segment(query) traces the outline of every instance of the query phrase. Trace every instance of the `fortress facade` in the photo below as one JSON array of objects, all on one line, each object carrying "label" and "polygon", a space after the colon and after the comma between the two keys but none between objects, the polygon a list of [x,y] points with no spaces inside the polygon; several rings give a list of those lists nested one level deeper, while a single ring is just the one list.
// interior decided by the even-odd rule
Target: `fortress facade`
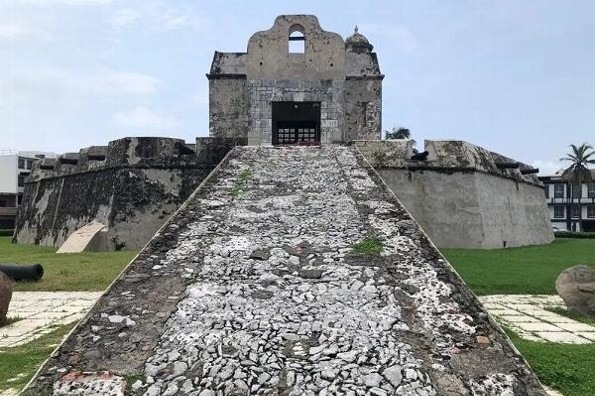
[{"label": "fortress facade", "polygon": [[245,53],[215,52],[209,74],[209,113],[210,135],[190,143],[170,138],[123,138],[103,147],[94,147],[37,162],[27,182],[14,236],[15,242],[59,246],[76,230],[93,221],[106,225],[106,245],[108,249],[140,248],[144,245],[234,146],[323,146],[353,144],[369,161],[439,247],[496,248],[548,243],[553,240],[541,184],[530,166],[465,142],[455,141],[426,141],[427,156],[422,160],[413,160],[411,141],[381,141],[382,79],[378,59],[369,40],[357,31],[345,40],[338,34],[323,30],[314,15],[286,15],[277,17],[271,29],[252,34]]}]

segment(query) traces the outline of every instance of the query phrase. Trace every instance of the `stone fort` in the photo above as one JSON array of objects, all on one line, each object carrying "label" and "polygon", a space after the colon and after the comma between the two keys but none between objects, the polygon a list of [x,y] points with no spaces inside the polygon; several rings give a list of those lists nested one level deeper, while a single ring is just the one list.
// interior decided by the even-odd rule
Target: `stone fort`
[{"label": "stone fort", "polygon": [[[279,15],[271,29],[253,34],[244,53],[215,53],[209,74],[210,135],[190,143],[171,138],[125,138],[37,163],[27,184],[13,241],[59,246],[80,228],[94,221],[105,225],[100,244],[105,250],[144,247],[28,385],[24,395],[287,395],[345,394],[350,395],[546,395],[535,374],[435,246],[495,248],[552,242],[553,236],[547,220],[543,188],[530,166],[462,141],[426,141],[424,156],[414,156],[411,141],[381,141],[382,76],[372,45],[357,31],[347,39],[322,29],[314,15]],[[352,247],[366,240],[380,240],[382,254],[357,254]],[[301,51],[290,51],[292,41],[301,45]]]},{"label": "stone fort", "polygon": [[[382,81],[378,59],[366,37],[356,31],[344,41],[338,34],[324,31],[315,16],[286,15],[277,17],[271,29],[256,33],[249,39],[246,53],[215,52],[208,78],[210,136],[191,143],[169,138],[125,138],[112,142],[106,147],[91,147],[39,162],[29,178],[15,232],[15,242],[59,246],[76,230],[93,221],[106,225],[102,249],[141,248],[164,222],[202,181],[232,147],[239,145],[317,145],[352,144],[361,151],[439,247],[496,248],[548,243],[553,240],[543,196],[542,186],[531,166],[461,141],[426,141],[427,158],[423,161],[412,160],[413,148],[409,141],[381,141]],[[288,47],[293,40],[302,43],[302,52],[292,53]]]}]

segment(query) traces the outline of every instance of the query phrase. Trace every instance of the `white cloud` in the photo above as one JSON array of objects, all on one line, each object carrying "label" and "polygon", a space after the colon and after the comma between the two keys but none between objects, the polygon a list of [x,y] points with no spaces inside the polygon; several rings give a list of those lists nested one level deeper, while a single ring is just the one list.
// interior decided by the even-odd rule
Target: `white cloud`
[{"label": "white cloud", "polygon": [[37,70],[22,74],[0,74],[0,88],[11,96],[28,97],[32,98],[73,97],[84,95],[106,95],[151,94],[158,90],[159,80],[152,76],[140,73],[115,71],[111,70],[100,71],[90,74],[80,74],[72,70],[58,69],[47,69],[45,70]]},{"label": "white cloud", "polygon": [[374,45],[374,37],[383,37],[393,44],[391,49],[404,53],[410,52],[417,48],[417,40],[408,27],[400,25],[382,25],[377,24],[373,25],[362,25],[359,30],[359,32],[367,37],[372,45]]},{"label": "white cloud", "polygon": [[195,9],[185,9],[181,10],[176,8],[166,7],[158,3],[143,8],[135,9],[130,8],[117,10],[110,19],[110,24],[115,28],[121,30],[127,29],[142,24],[152,30],[173,31],[187,28],[202,29],[206,23],[203,17]]},{"label": "white cloud", "polygon": [[175,9],[167,9],[160,17],[161,26],[167,30],[174,30],[188,26],[191,22],[191,16],[184,14],[179,11]]},{"label": "white cloud", "polygon": [[115,0],[18,0],[22,3],[43,6],[68,5],[80,6],[95,5],[106,5],[111,3]]},{"label": "white cloud", "polygon": [[80,78],[77,84],[82,88],[91,92],[102,93],[111,93],[115,92],[128,93],[138,93],[143,94],[156,92],[159,84],[159,80],[152,76],[140,73],[126,72],[107,71],[92,76],[88,76]]},{"label": "white cloud", "polygon": [[22,26],[11,24],[0,24],[0,39],[13,39],[19,36],[22,36],[27,34],[28,33]]},{"label": "white cloud", "polygon": [[111,25],[118,29],[127,29],[137,24],[141,17],[141,13],[137,10],[131,9],[122,9],[116,11],[115,15],[111,19]]},{"label": "white cloud", "polygon": [[120,126],[136,128],[171,128],[175,127],[179,124],[174,120],[158,114],[143,106],[138,106],[133,109],[125,112],[118,113],[113,116],[113,120]]},{"label": "white cloud", "polygon": [[531,162],[531,166],[536,167],[534,168],[539,168],[539,176],[550,176],[555,174],[559,170],[563,169],[563,165],[557,161],[539,160],[535,160]]},{"label": "white cloud", "polygon": [[0,40],[13,40],[21,38],[38,38],[44,40],[50,39],[51,35],[47,31],[43,31],[39,26],[34,27],[30,26],[25,27],[25,24],[16,23],[12,22],[6,22],[0,21]]}]

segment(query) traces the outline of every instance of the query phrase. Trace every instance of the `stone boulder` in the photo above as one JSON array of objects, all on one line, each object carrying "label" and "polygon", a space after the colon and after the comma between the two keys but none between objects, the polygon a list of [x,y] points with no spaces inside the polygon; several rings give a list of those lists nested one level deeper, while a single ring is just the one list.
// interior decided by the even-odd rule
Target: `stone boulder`
[{"label": "stone boulder", "polygon": [[5,273],[0,271],[0,321],[3,321],[6,317],[8,309],[12,296],[13,287],[12,286],[12,281]]},{"label": "stone boulder", "polygon": [[564,270],[557,278],[555,284],[556,290],[567,306],[569,312],[589,316],[595,316],[595,268],[584,265],[578,265]]}]

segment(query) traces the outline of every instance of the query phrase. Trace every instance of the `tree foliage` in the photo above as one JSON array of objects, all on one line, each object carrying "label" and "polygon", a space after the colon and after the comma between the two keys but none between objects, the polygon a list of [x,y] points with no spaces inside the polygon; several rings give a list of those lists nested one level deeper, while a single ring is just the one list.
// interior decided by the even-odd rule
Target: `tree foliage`
[{"label": "tree foliage", "polygon": [[395,126],[389,131],[385,130],[385,139],[389,140],[400,139],[410,139],[411,134],[409,129],[405,128],[402,127],[398,128]]},{"label": "tree foliage", "polygon": [[595,152],[592,146],[586,143],[584,143],[579,146],[572,144],[569,146],[573,150],[560,160],[561,161],[571,162],[570,166],[563,171],[562,178],[572,184],[580,184],[586,182],[591,182],[593,179],[589,166],[595,164]]}]

